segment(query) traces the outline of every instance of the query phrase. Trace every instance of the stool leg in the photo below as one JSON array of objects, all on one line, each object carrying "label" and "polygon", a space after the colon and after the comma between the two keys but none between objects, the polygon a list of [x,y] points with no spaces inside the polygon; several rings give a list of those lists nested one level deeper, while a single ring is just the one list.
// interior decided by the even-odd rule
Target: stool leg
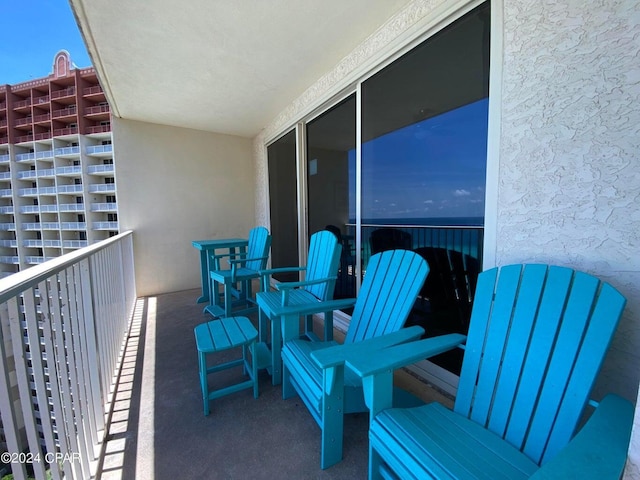
[{"label": "stool leg", "polygon": [[254,398],[257,399],[259,395],[258,386],[257,364],[255,355],[256,349],[256,343],[257,342],[253,341],[250,346],[251,360],[252,375],[253,383]]},{"label": "stool leg", "polygon": [[243,375],[247,375],[250,373],[247,369],[247,344],[243,344],[242,347],[242,355]]},{"label": "stool leg", "polygon": [[210,412],[209,409],[209,399],[208,388],[207,375],[206,358],[206,354],[202,352],[198,352],[199,367],[201,388],[203,397],[204,409],[204,415],[208,416]]}]

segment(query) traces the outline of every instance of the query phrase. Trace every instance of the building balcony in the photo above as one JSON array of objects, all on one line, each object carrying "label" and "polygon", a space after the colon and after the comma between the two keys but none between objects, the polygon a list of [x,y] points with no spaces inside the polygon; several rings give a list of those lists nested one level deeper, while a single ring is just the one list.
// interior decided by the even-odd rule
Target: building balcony
[{"label": "building balcony", "polygon": [[92,95],[104,94],[102,87],[100,85],[96,85],[91,87],[87,87],[83,89],[83,95],[87,96]]},{"label": "building balcony", "polygon": [[63,109],[53,110],[51,116],[53,118],[61,118],[66,117],[75,116],[77,112],[77,110],[75,106],[71,107],[68,107]]},{"label": "building balcony", "polygon": [[112,144],[107,144],[103,145],[87,146],[86,150],[86,154],[89,156],[102,157],[106,156],[108,157],[112,156],[113,152],[113,148]]},{"label": "building balcony", "polygon": [[76,89],[74,86],[64,89],[52,92],[51,93],[50,97],[52,98],[50,99],[62,98],[71,96],[75,95]]},{"label": "building balcony", "polygon": [[107,164],[105,165],[92,165],[88,166],[88,173],[93,175],[106,176],[112,176],[115,171],[114,164]]},{"label": "building balcony", "polygon": [[11,178],[11,172],[0,172],[0,181],[3,180],[10,180]]},{"label": "building balcony", "polygon": [[17,246],[18,244],[16,239],[2,239],[4,240],[0,240],[0,246],[2,247],[13,248],[17,248]]},{"label": "building balcony", "polygon": [[57,193],[66,194],[78,193],[82,193],[83,189],[83,185],[79,184],[73,184],[69,185],[61,185],[57,187]]},{"label": "building balcony", "polygon": [[51,117],[51,114],[47,113],[45,114],[35,115],[33,118],[33,122],[36,123],[42,123],[50,121]]},{"label": "building balcony", "polygon": [[111,131],[111,126],[109,125],[96,125],[98,126],[93,126],[87,127],[86,132],[88,134],[93,134],[109,132]]},{"label": "building balcony", "polygon": [[53,151],[51,150],[48,150],[44,151],[40,151],[36,152],[36,159],[40,159],[53,158]]},{"label": "building balcony", "polygon": [[93,222],[92,225],[92,230],[101,231],[118,231],[119,227],[117,221],[107,221],[103,222]]},{"label": "building balcony", "polygon": [[30,162],[34,160],[35,160],[36,156],[35,152],[30,152],[26,153],[16,154],[15,158],[17,162]]},{"label": "building balcony", "polygon": [[12,189],[8,188],[10,189],[0,189],[0,198],[11,198],[12,196]]},{"label": "building balcony", "polygon": [[17,256],[0,256],[0,263],[16,265],[20,263],[19,261],[19,257]]},{"label": "building balcony", "polygon": [[54,136],[62,136],[73,135],[78,134],[78,128],[76,127],[68,127],[66,128],[56,129],[55,128],[53,132]]},{"label": "building balcony", "polygon": [[64,222],[60,223],[60,229],[64,231],[77,231],[86,230],[87,226],[86,222]]},{"label": "building balcony", "polygon": [[3,154],[1,155],[0,156],[0,163],[9,163],[10,161],[10,155],[8,154]]},{"label": "building balcony", "polygon": [[82,203],[73,203],[69,204],[61,204],[57,205],[59,212],[63,213],[66,212],[84,212],[85,208],[84,204]]},{"label": "building balcony", "polygon": [[58,167],[55,169],[55,173],[60,176],[77,177],[81,175],[82,171],[82,166],[78,165],[72,165],[74,166]]},{"label": "building balcony", "polygon": [[14,223],[0,223],[0,231],[15,231],[16,229],[16,224]]},{"label": "building balcony", "polygon": [[21,144],[19,143],[23,143],[32,142],[34,139],[34,135],[32,134],[26,134],[28,135],[24,135],[16,137],[16,143]]},{"label": "building balcony", "polygon": [[109,105],[98,105],[94,106],[88,107],[85,110],[85,115],[89,116],[92,115],[107,113],[110,113],[110,109]]},{"label": "building balcony", "polygon": [[93,184],[89,185],[89,192],[92,193],[115,193],[116,191],[116,186],[113,182],[108,184]]},{"label": "building balcony", "polygon": [[14,214],[15,210],[14,206],[12,205],[8,205],[10,206],[4,206],[0,207],[0,214]]},{"label": "building balcony", "polygon": [[92,203],[91,206],[91,211],[94,212],[117,212],[117,203]]},{"label": "building balcony", "polygon": [[80,147],[78,146],[72,146],[68,147],[56,148],[53,153],[57,156],[64,157],[75,157],[79,155],[80,153]]}]

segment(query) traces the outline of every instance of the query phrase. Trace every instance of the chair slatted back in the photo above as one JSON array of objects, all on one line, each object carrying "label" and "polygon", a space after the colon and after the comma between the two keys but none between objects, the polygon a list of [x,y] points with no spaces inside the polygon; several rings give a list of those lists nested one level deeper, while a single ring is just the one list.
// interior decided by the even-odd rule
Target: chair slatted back
[{"label": "chair slatted back", "polygon": [[245,268],[252,270],[259,270],[265,268],[271,244],[271,236],[265,227],[254,227],[249,233],[246,259],[257,259],[264,258],[261,260],[250,260],[245,263]]},{"label": "chair slatted back", "polygon": [[[310,281],[325,278],[337,276],[342,248],[334,234],[327,230],[323,230],[313,234],[310,239],[309,251],[306,269],[305,281]],[[303,287],[321,301],[332,299],[335,287],[335,280],[331,281]]]},{"label": "chair slatted back", "polygon": [[399,330],[404,324],[416,300],[418,294],[429,272],[429,267],[426,261],[419,255],[413,252],[405,250],[389,250],[372,256],[369,260],[363,282],[356,302],[347,334],[344,343],[357,342]]},{"label": "chair slatted back", "polygon": [[588,274],[561,267],[541,265],[512,265],[485,271],[479,275],[459,385],[454,410],[480,424],[499,435],[539,464],[552,457],[570,440],[576,428],[626,303],[624,297],[611,286]]}]

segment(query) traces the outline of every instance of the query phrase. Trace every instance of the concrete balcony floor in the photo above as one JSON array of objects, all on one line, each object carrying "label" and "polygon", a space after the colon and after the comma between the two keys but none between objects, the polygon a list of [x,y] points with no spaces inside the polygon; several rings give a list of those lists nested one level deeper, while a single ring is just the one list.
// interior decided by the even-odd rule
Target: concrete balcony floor
[{"label": "concrete balcony floor", "polygon": [[[282,399],[280,386],[273,386],[266,370],[259,373],[260,396],[254,400],[251,389],[247,389],[212,401],[210,416],[204,417],[198,374],[197,358],[193,329],[197,324],[210,320],[210,316],[202,312],[204,304],[196,304],[199,289],[139,299],[117,389],[101,478],[105,480],[124,479],[349,479],[366,478],[368,457],[367,414],[348,415],[345,420],[344,457],[342,462],[324,471],[320,469],[320,430],[300,398]],[[240,367],[210,375],[210,385],[239,380],[242,374]],[[238,352],[224,352],[217,358],[229,359]],[[430,387],[420,386],[422,390],[431,391]]]}]

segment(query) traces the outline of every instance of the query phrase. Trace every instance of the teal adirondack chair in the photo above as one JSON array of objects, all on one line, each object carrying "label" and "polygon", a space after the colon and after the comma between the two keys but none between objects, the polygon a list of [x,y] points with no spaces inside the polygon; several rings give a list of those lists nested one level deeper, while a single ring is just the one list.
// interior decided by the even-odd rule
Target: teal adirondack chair
[{"label": "teal adirondack chair", "polygon": [[[405,322],[429,271],[426,261],[414,252],[403,250],[391,250],[371,256],[344,342],[341,346],[334,342],[311,342],[300,339],[287,342],[282,351],[283,365],[283,397],[288,398],[298,393],[322,430],[321,453],[321,468],[327,468],[342,460],[343,430],[343,414],[367,411],[364,401],[361,380],[343,365],[345,360],[360,351],[374,356],[377,349],[390,345],[417,339],[421,332],[414,329],[402,329]],[[382,336],[392,332],[390,336]]]},{"label": "teal adirondack chair", "polygon": [[[312,235],[310,239],[308,261],[306,267],[284,267],[260,271],[262,278],[262,291],[256,294],[256,301],[259,308],[259,324],[260,340],[257,346],[258,365],[260,369],[266,368],[271,372],[273,385],[280,385],[282,377],[282,369],[281,350],[283,341],[300,336],[299,320],[301,316],[305,317],[304,330],[303,335],[312,340],[318,339],[313,332],[312,314],[325,313],[324,339],[333,337],[333,311],[337,308],[346,308],[350,303],[347,299],[337,304],[324,302],[332,299],[342,247],[330,231],[321,231]],[[305,280],[297,282],[283,282],[276,285],[276,291],[270,291],[270,279],[272,274],[305,271]],[[267,334],[269,325],[271,333],[271,344],[267,343]]]},{"label": "teal adirondack chair", "polygon": [[[256,227],[250,230],[246,252],[212,255],[209,262],[214,267],[209,271],[211,287],[210,295],[211,303],[204,310],[215,317],[227,317],[255,312],[256,308],[252,292],[252,280],[260,277],[259,271],[265,267],[268,259],[271,242],[271,236],[265,227]],[[218,285],[223,285],[223,297],[222,306],[215,301],[218,297]],[[221,260],[227,258],[230,268],[223,269]],[[236,309],[239,305],[243,309]]]},{"label": "teal adirondack chair", "polygon": [[512,265],[486,271],[479,276],[458,390],[453,411],[435,403],[407,409],[391,408],[390,394],[393,370],[438,353],[448,344],[465,339],[455,334],[432,338],[386,349],[382,354],[350,359],[349,364],[363,379],[367,403],[371,409],[369,478],[445,478],[474,479],[577,478],[618,479],[624,467],[633,416],[633,407],[627,400],[608,394],[579,433],[574,437],[593,385],[625,305],[625,298],[614,288],[592,276],[566,268],[541,265]]}]

